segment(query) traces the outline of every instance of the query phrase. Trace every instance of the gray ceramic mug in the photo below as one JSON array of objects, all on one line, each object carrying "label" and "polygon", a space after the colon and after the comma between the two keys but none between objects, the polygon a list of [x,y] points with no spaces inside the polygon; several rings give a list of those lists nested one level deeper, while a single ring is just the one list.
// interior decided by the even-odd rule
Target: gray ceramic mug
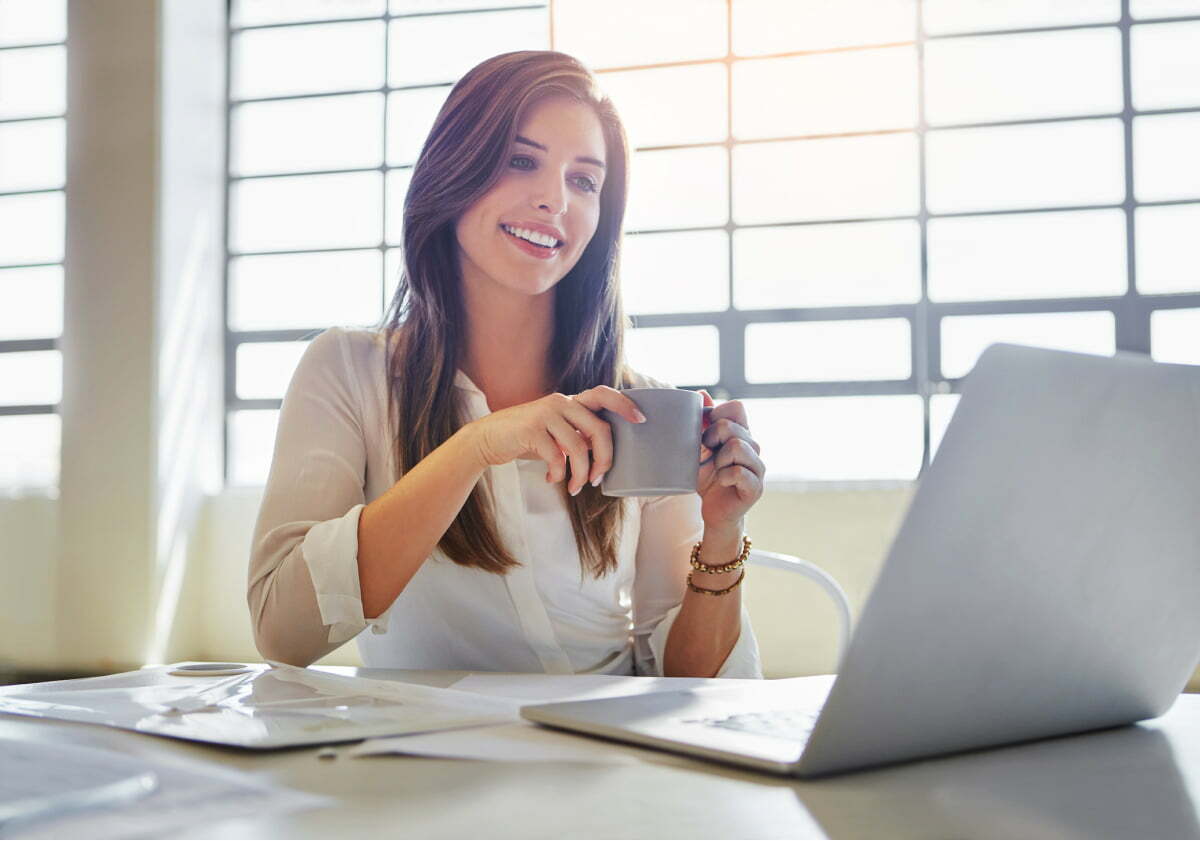
[{"label": "gray ceramic mug", "polygon": [[606,409],[598,414],[610,425],[613,445],[613,464],[601,481],[601,494],[614,497],[675,495],[696,492],[703,421],[705,414],[702,395],[698,392],[671,388],[632,388],[620,390],[633,401],[647,418],[644,423],[634,424]]}]

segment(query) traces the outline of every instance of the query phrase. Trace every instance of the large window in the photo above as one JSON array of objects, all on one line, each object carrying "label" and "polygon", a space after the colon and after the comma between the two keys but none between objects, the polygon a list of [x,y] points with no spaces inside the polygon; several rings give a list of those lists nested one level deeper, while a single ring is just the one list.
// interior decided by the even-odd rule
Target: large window
[{"label": "large window", "polygon": [[0,494],[18,494],[34,489],[56,492],[59,477],[61,425],[57,411],[62,391],[62,363],[58,343],[63,324],[66,67],[66,0],[0,0]]},{"label": "large window", "polygon": [[287,3],[235,2],[230,42],[232,59],[228,300],[228,480],[251,485],[265,480],[280,400],[307,338],[328,324],[367,324],[377,320],[397,281],[400,207],[415,154],[453,81],[488,55],[516,49],[559,48],[592,66],[618,105],[635,149],[622,280],[627,307],[636,318],[629,350],[634,367],[671,382],[745,400],[774,480],[912,480],[927,464],[953,411],[961,381],[988,342],[1004,340],[1106,354],[1118,349],[1147,352],[1162,360],[1200,363],[1200,131],[1200,0],[1094,0],[1066,3],[978,0],[560,0],[530,5],[422,0]]}]

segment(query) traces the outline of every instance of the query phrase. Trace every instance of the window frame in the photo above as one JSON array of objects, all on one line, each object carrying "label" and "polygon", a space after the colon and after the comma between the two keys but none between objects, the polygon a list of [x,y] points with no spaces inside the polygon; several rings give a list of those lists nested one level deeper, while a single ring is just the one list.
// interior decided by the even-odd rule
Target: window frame
[{"label": "window frame", "polygon": [[[0,354],[36,351],[61,350],[62,336],[24,339],[0,339]],[[35,415],[61,415],[59,403],[45,404],[0,405],[0,416]],[[68,37],[57,41],[26,43],[0,46],[0,53],[21,50],[54,47],[68,48]],[[64,184],[58,187],[10,191],[0,191],[0,199],[37,194],[60,193],[66,198],[67,180],[64,173]],[[65,107],[61,112],[30,117],[0,118],[0,126],[28,122],[61,119],[65,122],[68,118],[68,112]],[[0,264],[0,270],[58,267],[63,268],[65,285],[65,252],[64,259],[58,261],[11,264]]]},{"label": "window frame", "polygon": [[[864,395],[919,395],[923,402],[922,474],[931,460],[930,400],[934,395],[959,394],[963,379],[941,376],[941,320],[951,316],[1106,311],[1114,314],[1116,350],[1149,354],[1151,313],[1156,310],[1200,307],[1200,293],[1141,294],[1136,285],[1135,213],[1137,208],[1200,203],[1200,196],[1191,199],[1137,202],[1133,190],[1133,122],[1135,117],[1200,112],[1200,106],[1137,111],[1132,105],[1131,32],[1133,25],[1200,21],[1199,15],[1133,21],[1128,0],[1122,0],[1119,21],[996,30],[976,30],[929,36],[924,31],[923,0],[915,0],[916,39],[917,65],[917,123],[914,129],[847,132],[846,137],[914,133],[918,148],[919,209],[916,215],[870,216],[785,223],[739,225],[733,221],[734,170],[728,165],[728,216],[725,225],[625,230],[628,235],[692,231],[724,231],[729,240],[728,305],[724,311],[631,315],[633,327],[716,326],[719,336],[719,378],[717,384],[677,384],[687,388],[706,387],[717,399],[743,399]],[[939,302],[928,299],[928,222],[932,219],[1120,208],[1125,216],[1127,290],[1115,296]],[[949,38],[1055,32],[1113,27],[1119,28],[1121,45],[1122,109],[1118,112],[1058,117],[928,125],[925,116],[925,44]],[[926,194],[926,141],[929,131],[1079,121],[1118,116],[1123,125],[1125,199],[1119,203],[930,214]],[[917,303],[740,310],[734,308],[734,233],[743,228],[841,224],[915,219],[920,231],[920,297]],[[854,320],[903,317],[910,325],[912,374],[905,380],[751,383],[745,377],[745,335],[748,325],[763,323]],[[387,126],[383,121],[385,158],[379,167],[285,174],[289,175],[380,171],[384,198],[381,244],[363,249],[322,249],[235,253],[229,250],[229,196],[232,183],[245,178],[228,174],[230,136],[226,134],[225,254],[223,291],[225,314],[225,480],[229,479],[229,416],[238,409],[279,409],[282,399],[244,399],[236,397],[236,351],[242,342],[301,341],[314,335],[312,329],[232,331],[228,319],[229,266],[233,258],[254,253],[284,254],[329,251],[379,250],[382,254],[381,312],[386,311],[387,267],[387,231],[386,173],[412,167],[389,167],[386,160]],[[606,73],[723,63],[727,81],[727,132],[723,141],[638,147],[637,152],[722,147],[731,161],[734,146],[765,142],[817,140],[829,135],[806,135],[735,141],[733,134],[733,69],[735,62],[879,48],[882,44],[737,57],[733,50],[733,0],[725,0],[727,53],[721,58],[610,67],[595,70],[602,84]],[[232,101],[227,93],[227,116],[241,103],[370,92],[388,92],[450,85],[387,86],[387,50],[391,19],[406,17],[547,8],[550,29],[550,49],[556,49],[553,25],[555,0],[545,3],[508,5],[491,8],[310,21],[229,28],[226,45],[230,60],[233,34],[244,30],[383,19],[385,27],[384,85],[378,88]],[[881,480],[874,482],[799,482],[893,488],[909,481]]]}]

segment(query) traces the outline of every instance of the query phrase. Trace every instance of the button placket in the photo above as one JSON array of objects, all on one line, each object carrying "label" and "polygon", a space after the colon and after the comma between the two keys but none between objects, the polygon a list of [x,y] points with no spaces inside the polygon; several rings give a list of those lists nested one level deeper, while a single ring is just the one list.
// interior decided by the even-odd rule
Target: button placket
[{"label": "button placket", "polygon": [[536,654],[547,674],[570,674],[575,673],[568,658],[560,644],[534,579],[525,531],[524,501],[521,489],[519,472],[515,461],[493,468],[493,486],[498,526],[506,544],[523,564],[510,570],[505,577],[506,586],[526,639]]}]

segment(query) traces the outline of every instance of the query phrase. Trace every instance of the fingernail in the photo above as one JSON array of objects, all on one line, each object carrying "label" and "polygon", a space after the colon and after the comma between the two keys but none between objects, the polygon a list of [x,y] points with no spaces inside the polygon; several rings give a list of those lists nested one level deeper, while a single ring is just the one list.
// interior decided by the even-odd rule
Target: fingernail
[{"label": "fingernail", "polygon": [[583,487],[581,486],[571,491],[570,490],[570,495],[573,497],[577,495]]},{"label": "fingernail", "polygon": [[635,415],[638,423],[646,422],[647,418],[641,411],[637,411]]},{"label": "fingernail", "polygon": [[593,487],[598,486],[601,482],[605,474],[602,473],[592,480],[591,484]]}]

